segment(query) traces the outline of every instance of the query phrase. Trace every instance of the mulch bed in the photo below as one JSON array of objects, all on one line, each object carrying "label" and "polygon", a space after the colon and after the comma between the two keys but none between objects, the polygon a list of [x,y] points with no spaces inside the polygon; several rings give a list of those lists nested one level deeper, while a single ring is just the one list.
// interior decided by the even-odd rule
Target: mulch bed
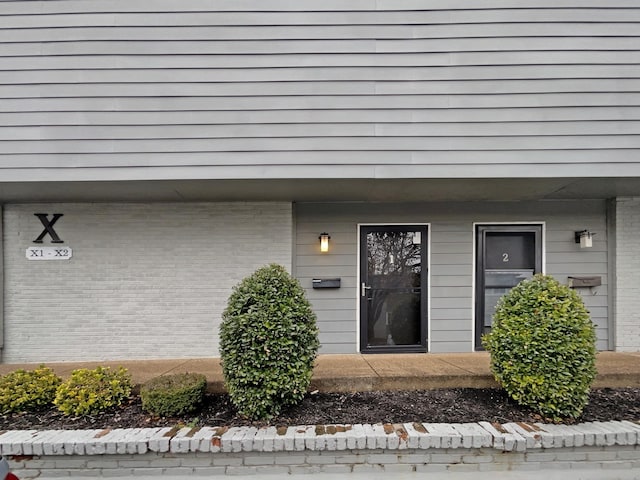
[{"label": "mulch bed", "polygon": [[[514,421],[541,422],[546,421],[530,410],[520,407],[501,390],[493,389],[444,389],[440,390],[387,392],[323,393],[308,394],[301,404],[286,411],[269,423],[278,426],[332,424],[425,422],[432,423],[462,423],[484,421],[505,423]],[[134,428],[175,426],[181,424],[191,426],[223,426],[264,425],[256,422],[251,422],[238,416],[227,395],[208,395],[200,410],[193,414],[179,418],[157,418],[143,411],[139,400],[136,396],[120,409],[98,415],[75,418],[68,417],[53,409],[37,413],[0,415],[0,430],[17,429],[79,429]],[[596,389],[592,391],[589,403],[579,421],[640,420],[640,388],[624,388],[620,389]]]}]

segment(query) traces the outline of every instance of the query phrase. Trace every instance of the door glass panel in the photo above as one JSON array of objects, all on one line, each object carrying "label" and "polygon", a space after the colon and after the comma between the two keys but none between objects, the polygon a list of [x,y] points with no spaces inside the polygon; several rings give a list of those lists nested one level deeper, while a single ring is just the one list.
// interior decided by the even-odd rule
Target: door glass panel
[{"label": "door glass panel", "polygon": [[367,346],[421,345],[422,252],[422,231],[393,231],[371,231],[366,234],[367,269],[363,292],[366,297],[366,314]]},{"label": "door glass panel", "polygon": [[523,280],[531,278],[535,272],[532,268],[528,270],[485,270],[484,322],[484,333],[488,333],[491,327],[496,305],[499,299],[513,287]]}]

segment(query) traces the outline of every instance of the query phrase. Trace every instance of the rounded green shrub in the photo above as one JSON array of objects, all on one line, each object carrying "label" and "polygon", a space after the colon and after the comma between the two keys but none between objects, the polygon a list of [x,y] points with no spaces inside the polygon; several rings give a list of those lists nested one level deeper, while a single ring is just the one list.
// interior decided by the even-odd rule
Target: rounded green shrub
[{"label": "rounded green shrub", "polygon": [[235,287],[228,301],[220,329],[220,350],[226,387],[233,403],[241,414],[253,419],[267,419],[276,415],[285,407],[300,402],[309,387],[314,363],[319,345],[316,318],[299,282],[290,276],[282,266],[272,264],[258,270]]},{"label": "rounded green shrub", "polygon": [[74,370],[69,378],[58,387],[55,398],[54,403],[60,411],[68,415],[80,416],[93,414],[105,411],[111,408],[119,406],[130,396],[132,388],[131,377],[127,370],[122,367],[113,371],[108,367],[98,367],[94,370],[86,369]]},{"label": "rounded green shrub", "polygon": [[49,368],[41,365],[37,368],[29,371],[20,369],[0,377],[0,411],[3,413],[32,411],[43,409],[51,405],[55,397],[57,389],[62,380]]},{"label": "rounded green shrub", "polygon": [[533,409],[549,419],[578,418],[587,404],[590,387],[595,377],[596,336],[594,326],[580,296],[573,290],[549,276],[537,275],[531,279],[521,282],[500,299],[496,308],[491,333],[483,337],[483,345],[491,353],[491,369],[496,379],[514,400]]},{"label": "rounded green shrub", "polygon": [[193,373],[181,373],[170,375],[166,375],[153,378],[141,387],[140,394],[143,409],[155,415],[169,417],[180,415],[192,412],[198,408],[202,402],[206,390],[207,382],[205,375]]}]

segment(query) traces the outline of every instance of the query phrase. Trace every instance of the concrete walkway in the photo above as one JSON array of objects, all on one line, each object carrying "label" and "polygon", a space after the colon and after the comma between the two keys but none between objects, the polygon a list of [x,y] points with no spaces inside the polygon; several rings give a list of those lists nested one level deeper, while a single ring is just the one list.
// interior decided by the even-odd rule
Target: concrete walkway
[{"label": "concrete walkway", "polygon": [[[497,386],[489,370],[489,355],[484,352],[448,354],[321,355],[317,358],[311,389],[329,392],[383,390],[407,390],[464,387],[480,388]],[[211,392],[224,391],[222,371],[219,359],[215,358],[195,359],[143,360],[88,362],[46,363],[64,378],[77,368],[94,368],[98,366],[125,366],[132,375],[134,383],[139,385],[156,376],[182,372],[193,372],[206,374]],[[640,353],[599,352],[597,359],[598,374],[594,387],[640,387]],[[0,364],[0,374],[5,374],[18,368],[31,369],[38,365],[30,364]]]}]

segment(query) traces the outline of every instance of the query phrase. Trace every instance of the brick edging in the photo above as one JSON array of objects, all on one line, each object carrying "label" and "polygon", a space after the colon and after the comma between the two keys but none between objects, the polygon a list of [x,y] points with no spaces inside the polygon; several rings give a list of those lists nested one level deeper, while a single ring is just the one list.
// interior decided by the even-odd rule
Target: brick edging
[{"label": "brick edging", "polygon": [[485,422],[458,424],[417,423],[389,424],[323,425],[282,427],[201,427],[86,430],[11,430],[0,434],[0,454],[10,456],[143,454],[148,452],[167,453],[187,453],[191,452],[216,453],[299,451],[326,451],[382,449],[386,450],[421,449],[491,448],[502,451],[524,452],[533,449],[593,446],[640,445],[640,423],[628,421],[585,422],[571,426],[521,422],[500,424]]}]

